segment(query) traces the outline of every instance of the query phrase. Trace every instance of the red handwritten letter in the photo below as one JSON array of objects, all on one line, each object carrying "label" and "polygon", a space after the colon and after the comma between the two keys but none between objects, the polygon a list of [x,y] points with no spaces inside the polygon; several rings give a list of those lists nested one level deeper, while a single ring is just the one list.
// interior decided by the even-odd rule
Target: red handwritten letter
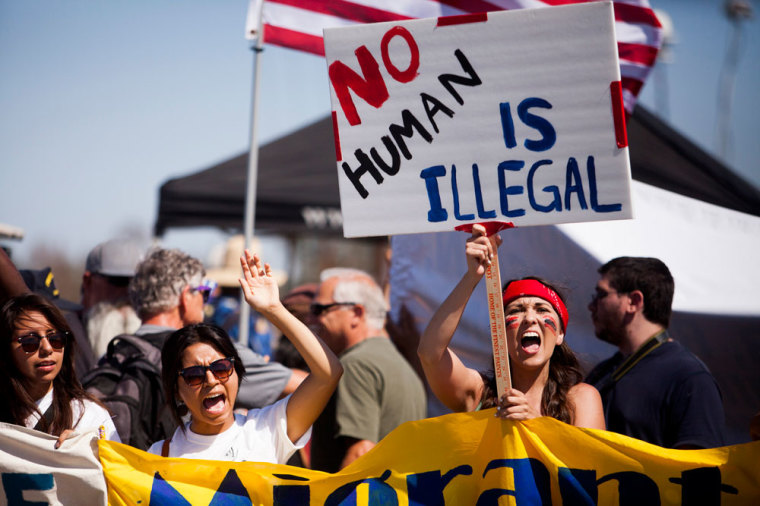
[{"label": "red handwritten letter", "polygon": [[355,52],[363,75],[358,74],[342,62],[336,61],[329,66],[329,77],[343,111],[350,125],[354,126],[360,124],[361,120],[359,116],[350,93],[349,89],[372,106],[379,108],[389,97],[388,91],[379,69],[379,65],[366,46],[361,46]]}]

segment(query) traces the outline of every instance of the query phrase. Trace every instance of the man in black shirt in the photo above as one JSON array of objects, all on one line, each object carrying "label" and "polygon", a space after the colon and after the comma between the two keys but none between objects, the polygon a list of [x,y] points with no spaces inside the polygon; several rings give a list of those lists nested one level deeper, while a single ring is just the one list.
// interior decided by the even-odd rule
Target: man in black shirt
[{"label": "man in black shirt", "polygon": [[724,413],[718,385],[705,365],[684,347],[669,336],[667,329],[669,323],[674,289],[674,281],[666,265],[657,258],[618,257],[599,268],[600,277],[589,307],[597,337],[618,347],[618,353],[597,365],[585,380],[600,391],[604,406],[607,429],[664,447],[684,449],[717,447],[724,444]]}]

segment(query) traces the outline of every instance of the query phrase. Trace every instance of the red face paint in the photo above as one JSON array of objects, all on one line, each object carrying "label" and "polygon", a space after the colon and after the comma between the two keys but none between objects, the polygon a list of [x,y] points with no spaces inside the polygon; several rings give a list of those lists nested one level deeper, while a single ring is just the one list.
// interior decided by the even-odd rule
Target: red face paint
[{"label": "red face paint", "polygon": [[544,316],[544,322],[545,326],[550,327],[556,334],[557,330],[557,324],[552,317],[548,316]]},{"label": "red face paint", "polygon": [[505,318],[505,320],[506,326],[510,328],[514,328],[518,326],[519,324],[519,320],[518,316],[509,316]]},{"label": "red face paint", "polygon": [[557,313],[563,324],[563,328],[567,329],[568,319],[568,313],[565,305],[559,297],[556,292],[537,280],[528,279],[524,280],[513,281],[509,284],[503,294],[503,304],[506,306],[514,299],[525,296],[533,296],[541,298],[550,303]]}]

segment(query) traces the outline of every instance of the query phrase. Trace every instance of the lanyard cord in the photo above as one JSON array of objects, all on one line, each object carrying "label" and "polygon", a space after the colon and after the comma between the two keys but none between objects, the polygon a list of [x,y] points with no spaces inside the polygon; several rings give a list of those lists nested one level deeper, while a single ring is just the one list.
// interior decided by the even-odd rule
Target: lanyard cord
[{"label": "lanyard cord", "polygon": [[670,339],[668,333],[665,328],[646,342],[634,353],[630,356],[613,371],[600,382],[598,389],[600,392],[608,388],[621,379],[640,361],[648,354]]}]

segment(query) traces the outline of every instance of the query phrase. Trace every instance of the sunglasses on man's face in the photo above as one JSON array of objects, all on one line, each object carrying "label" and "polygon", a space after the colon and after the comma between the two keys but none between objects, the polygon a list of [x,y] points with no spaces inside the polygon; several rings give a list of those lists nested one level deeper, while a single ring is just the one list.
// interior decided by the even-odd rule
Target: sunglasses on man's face
[{"label": "sunglasses on man's face", "polygon": [[355,306],[357,303],[349,302],[335,302],[333,303],[325,304],[315,303],[311,303],[310,308],[311,313],[315,316],[319,316],[328,311],[333,307],[346,306]]},{"label": "sunglasses on man's face", "polygon": [[194,287],[190,287],[190,290],[199,292],[202,296],[204,304],[205,303],[207,303],[209,299],[212,290],[210,287],[203,285],[202,285]]},{"label": "sunglasses on man's face", "polygon": [[217,360],[207,365],[198,365],[185,368],[179,371],[179,375],[182,376],[185,382],[189,386],[197,386],[203,383],[206,379],[206,371],[210,370],[217,380],[224,382],[232,375],[234,368],[234,356]]},{"label": "sunglasses on man's face", "polygon": [[47,339],[51,347],[55,350],[60,350],[65,347],[69,333],[67,332],[52,332],[45,335],[42,335],[32,332],[16,338],[24,352],[30,354],[35,352],[39,349],[41,341],[44,337]]}]

